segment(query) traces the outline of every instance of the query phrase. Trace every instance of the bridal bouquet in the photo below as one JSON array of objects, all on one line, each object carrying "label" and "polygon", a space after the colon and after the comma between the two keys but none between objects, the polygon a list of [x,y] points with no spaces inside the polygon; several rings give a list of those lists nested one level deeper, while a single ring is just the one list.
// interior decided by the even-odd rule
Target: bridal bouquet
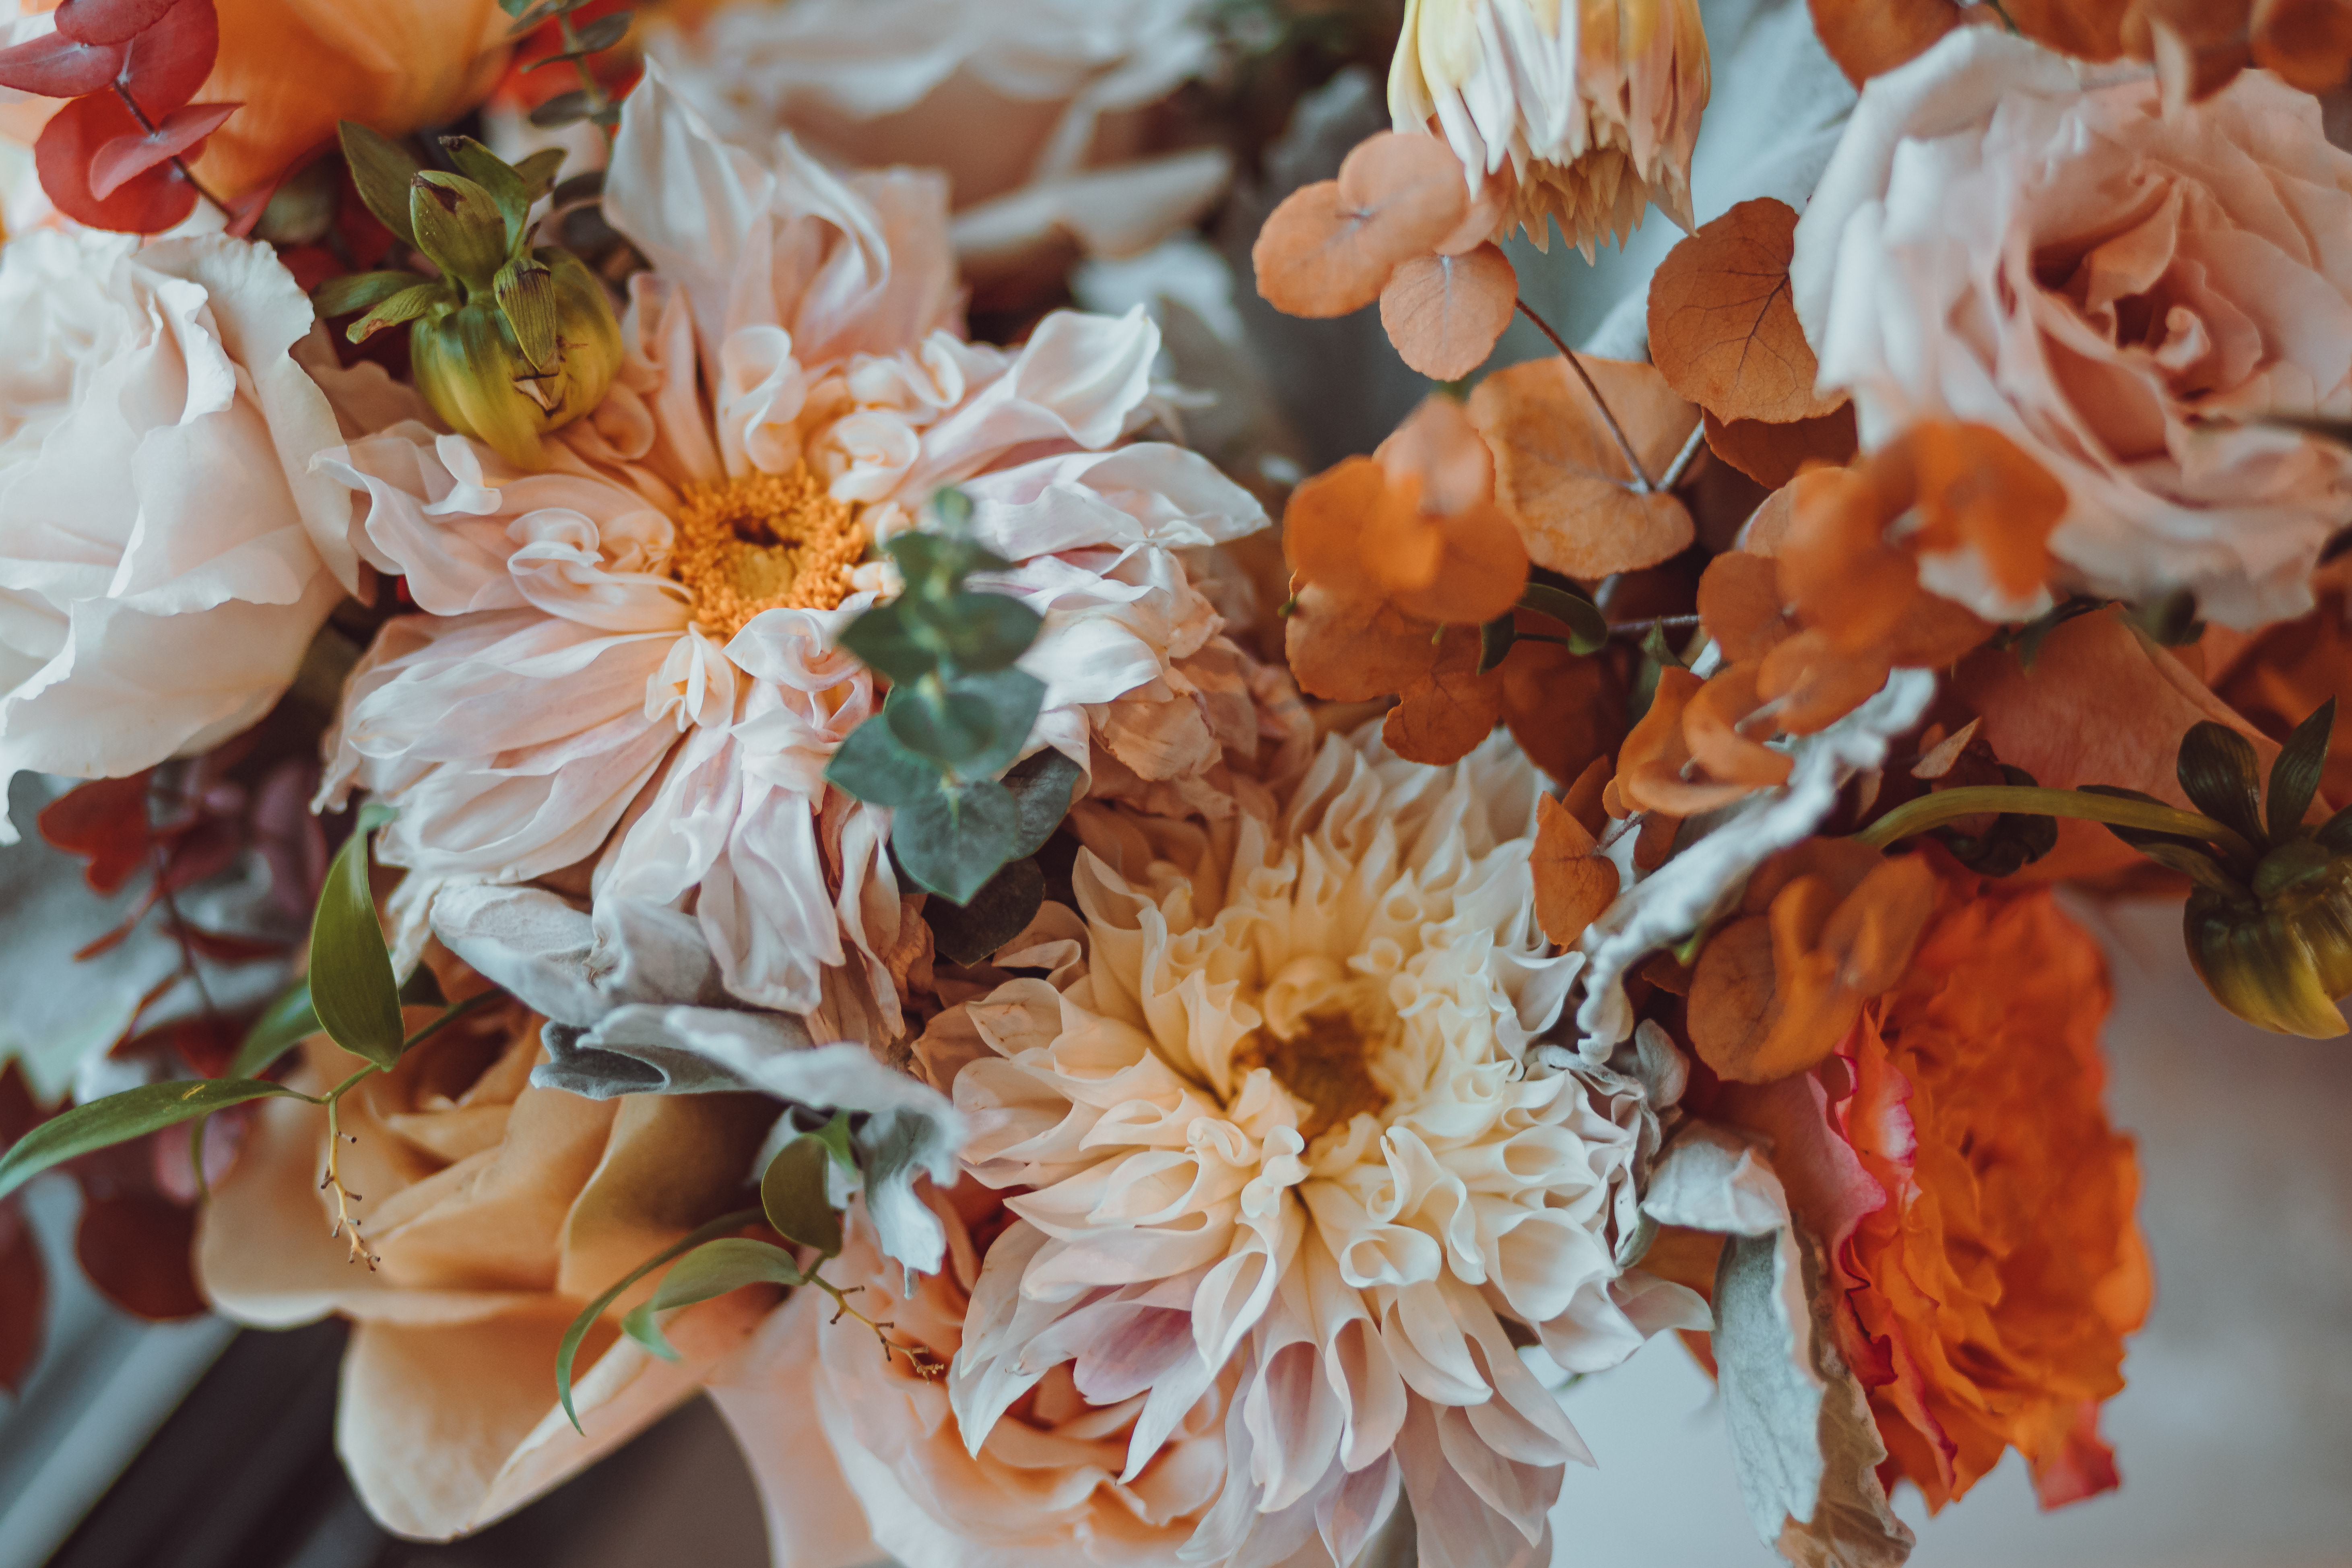
[{"label": "bridal bouquet", "polygon": [[2133,1146],[2103,1101],[2106,967],[2059,891],[2182,900],[2183,958],[2227,1009],[2272,1031],[2340,1036],[2352,980],[2352,157],[2328,142],[2320,99],[2352,73],[2352,5],[2278,0],[678,0],[631,13],[604,0],[24,0],[0,61],[0,1380],[21,1381],[38,1350],[44,1284],[18,1187],[77,1181],[79,1267],[133,1311],[351,1324],[337,1444],[362,1501],[393,1531],[441,1540],[507,1514],[706,1391],[760,1482],[776,1563],[1516,1568],[1551,1562],[1563,1468],[1609,1457],[1558,1396],[1671,1329],[1717,1379],[1748,1514],[1789,1562],[1877,1568],[1911,1550],[1890,1495],[1955,1503],[2014,1448],[2049,1507],[2120,1484],[2099,1420],[2151,1298]]}]

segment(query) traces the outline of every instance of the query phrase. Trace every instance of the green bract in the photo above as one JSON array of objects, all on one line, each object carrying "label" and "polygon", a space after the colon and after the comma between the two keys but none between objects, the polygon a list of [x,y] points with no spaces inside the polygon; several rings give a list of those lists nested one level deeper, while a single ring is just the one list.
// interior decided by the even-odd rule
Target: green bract
[{"label": "green bract", "polygon": [[551,188],[560,160],[540,153],[512,167],[470,139],[454,136],[443,142],[461,173],[423,169],[400,144],[347,121],[341,126],[343,147],[361,196],[380,219],[432,261],[440,275],[386,270],[330,280],[316,294],[317,309],[325,316],[366,312],[346,332],[356,342],[384,328],[410,325],[413,379],[438,415],[455,428],[481,440],[520,467],[540,467],[541,437],[591,412],[602,400],[623,357],[620,330],[606,289],[579,259],[558,247],[530,247],[530,207]]}]

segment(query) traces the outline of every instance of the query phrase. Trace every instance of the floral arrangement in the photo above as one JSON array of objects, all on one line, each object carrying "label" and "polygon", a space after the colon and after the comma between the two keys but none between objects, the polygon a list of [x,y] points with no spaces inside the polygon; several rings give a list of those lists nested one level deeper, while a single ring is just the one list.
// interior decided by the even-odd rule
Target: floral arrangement
[{"label": "floral arrangement", "polygon": [[[2048,1507],[2120,1484],[2099,1420],[2151,1299],[2133,1144],[2103,1101],[2106,965],[2061,894],[2182,900],[2183,959],[2230,1012],[2274,1032],[2340,1036],[2352,980],[2352,656],[2340,554],[2352,510],[2352,163],[2326,136],[2321,100],[2352,75],[2352,8],[2338,0],[676,0],[633,13],[601,0],[71,0],[23,5],[0,52],[0,748],[9,994],[0,1015],[0,1381],[19,1384],[38,1355],[45,1283],[18,1188],[79,1183],[79,1265],[133,1312],[351,1324],[337,1446],[367,1509],[398,1534],[443,1540],[499,1519],[705,1391],[741,1440],[782,1563],[1543,1564],[1564,1470],[1609,1450],[1557,1397],[1673,1329],[1717,1381],[1748,1514],[1791,1563],[1904,1562],[1903,1485],[1939,1510],[2016,1450]],[[1282,384],[1315,397],[1397,409],[1367,440],[1318,453],[1283,412]],[[1738,115],[1709,34],[1782,63],[1790,98]]]}]

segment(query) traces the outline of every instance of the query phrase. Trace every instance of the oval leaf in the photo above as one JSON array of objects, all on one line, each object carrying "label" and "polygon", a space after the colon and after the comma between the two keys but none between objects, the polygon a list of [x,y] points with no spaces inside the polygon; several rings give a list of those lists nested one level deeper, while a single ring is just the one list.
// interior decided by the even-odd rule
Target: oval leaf
[{"label": "oval leaf", "polygon": [[[181,0],[62,0],[54,12],[56,32],[75,41],[90,44],[120,44],[156,24],[178,5]],[[209,3],[202,8],[211,10]]]},{"label": "oval leaf", "polygon": [[896,864],[918,885],[959,905],[968,904],[1013,856],[1019,834],[1018,809],[1010,790],[991,780],[947,785],[923,801],[895,814],[890,844]]},{"label": "oval leaf", "polygon": [[143,29],[128,41],[121,79],[124,89],[151,121],[157,121],[191,101],[210,75],[218,54],[219,32],[215,5],[200,0],[173,6],[156,25]]},{"label": "oval leaf", "polygon": [[313,919],[310,969],[310,997],[321,1027],[341,1048],[387,1069],[397,1062],[405,1038],[397,983],[372,897],[368,877],[367,830],[364,826],[346,841],[330,868]]},{"label": "oval leaf", "polygon": [[170,164],[149,169],[101,199],[90,190],[89,170],[101,147],[121,137],[144,134],[125,106],[110,93],[73,99],[48,120],[36,142],[36,165],[42,189],[61,214],[88,226],[117,232],[158,233],[184,220],[196,203],[195,189]]},{"label": "oval leaf", "polygon": [[792,1254],[770,1243],[741,1237],[725,1237],[705,1243],[678,1260],[664,1278],[652,1297],[625,1316],[623,1329],[654,1353],[672,1362],[681,1359],[655,1320],[657,1312],[697,1304],[751,1284],[774,1284],[791,1288],[804,1281]]},{"label": "oval leaf", "polygon": [[896,807],[914,805],[940,788],[940,774],[936,765],[907,750],[895,740],[886,719],[877,714],[859,724],[838,748],[825,769],[826,779],[853,797],[867,804]]},{"label": "oval leaf", "polygon": [[761,1181],[761,1198],[769,1224],[793,1242],[814,1247],[829,1258],[840,1252],[843,1237],[840,1213],[829,1204],[826,1172],[833,1157],[824,1141],[815,1134],[803,1134],[788,1142],[771,1162]]},{"label": "oval leaf", "polygon": [[266,1080],[221,1079],[169,1081],[144,1085],[68,1109],[35,1126],[0,1155],[0,1197],[5,1197],[33,1176],[79,1154],[119,1143],[249,1100],[272,1096],[309,1099],[282,1085]]},{"label": "oval leaf", "polygon": [[704,1225],[640,1265],[595,1299],[573,1321],[559,1343],[556,1365],[556,1378],[561,1406],[576,1429],[584,1433],[573,1405],[573,1367],[579,1349],[598,1319],[633,1285],[657,1268],[707,1242],[761,1221],[760,1210],[743,1209],[727,1214]]},{"label": "oval leaf", "polygon": [[52,32],[0,51],[0,86],[37,96],[51,98],[73,98],[105,89],[115,79],[127,58],[122,45],[89,45]]},{"label": "oval leaf", "polygon": [[1045,891],[1045,877],[1034,858],[1019,858],[1004,866],[963,907],[939,900],[927,906],[924,917],[931,928],[938,952],[951,962],[965,965],[980,963],[1022,932],[1041,909]]},{"label": "oval leaf", "polygon": [[136,175],[192,153],[242,104],[224,103],[185,106],[166,116],[152,133],[137,132],[112,139],[100,149],[89,168],[91,195],[102,201]]},{"label": "oval leaf", "polygon": [[311,1003],[308,978],[297,981],[268,1005],[249,1029],[224,1076],[231,1079],[252,1078],[268,1069],[286,1051],[303,1039],[320,1031],[321,1026]]}]

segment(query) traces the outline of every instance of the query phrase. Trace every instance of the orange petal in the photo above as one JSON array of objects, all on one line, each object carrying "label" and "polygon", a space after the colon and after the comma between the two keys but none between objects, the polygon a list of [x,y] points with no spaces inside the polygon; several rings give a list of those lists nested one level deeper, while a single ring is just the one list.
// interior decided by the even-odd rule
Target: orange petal
[{"label": "orange petal", "polygon": [[1381,321],[1399,354],[1414,370],[1437,381],[1458,381],[1484,364],[1511,319],[1516,300],[1516,275],[1500,248],[1488,243],[1459,256],[1420,255],[1397,265],[1380,298]]},{"label": "orange petal", "polygon": [[1376,300],[1397,264],[1432,250],[1457,226],[1470,203],[1460,165],[1445,143],[1428,134],[1381,132],[1351,151],[1337,179],[1297,190],[1269,216],[1252,250],[1258,291],[1279,310],[1307,318],[1345,315]]},{"label": "orange petal", "polygon": [[1875,647],[1895,634],[1918,594],[1916,563],[1909,552],[1885,542],[1886,529],[1909,507],[1911,491],[1906,485],[1888,494],[1891,463],[1874,458],[1860,468],[1804,473],[1790,485],[1791,521],[1775,553],[1783,594],[1803,624],[1844,650]]},{"label": "orange petal", "polygon": [[1935,420],[1913,426],[1895,444],[1907,448],[1915,477],[1918,527],[1906,542],[1919,552],[1972,549],[2003,594],[2014,599],[2030,595],[2043,584],[2051,564],[2045,542],[2069,507],[2064,487],[2005,436],[1986,426]]},{"label": "orange petal", "polygon": [[1798,321],[1790,296],[1789,276],[1797,214],[1788,204],[1768,197],[1740,203],[1675,245],[1656,270],[1648,297],[1648,333],[1652,361],[1676,393],[1721,420],[1760,420],[1780,425],[1828,416],[1846,402],[1843,394],[1817,392],[1818,363]]},{"label": "orange petal", "polygon": [[1585,930],[1613,900],[1620,888],[1620,872],[1612,861],[1593,854],[1595,837],[1561,804],[1547,795],[1538,802],[1538,826],[1531,867],[1538,923],[1550,942],[1563,949],[1572,946]]},{"label": "orange petal", "polygon": [[1839,648],[1822,633],[1810,628],[1773,647],[1759,666],[1759,692],[1767,700],[1779,702],[1774,720],[1783,732],[1798,734],[1816,733],[1859,706],[1884,687],[1891,668],[1883,657],[1868,653],[1849,653]]},{"label": "orange petal", "polygon": [[1393,752],[1408,761],[1444,766],[1459,760],[1492,732],[1500,717],[1501,679],[1496,672],[1477,673],[1481,640],[1473,629],[1459,627],[1444,630],[1431,668],[1423,680],[1405,689],[1383,722],[1382,738]]},{"label": "orange petal", "polygon": [[[1487,376],[1472,395],[1468,412],[1494,451],[1497,498],[1518,525],[1535,563],[1586,581],[1657,563],[1686,548],[1695,533],[1689,513],[1670,495],[1637,491],[1632,471],[1587,389],[1563,357],[1510,365]],[[1697,410],[1674,394],[1653,366],[1580,355],[1653,480],[1664,474],[1697,423]]]},{"label": "orange petal", "polygon": [[1758,659],[1797,629],[1784,613],[1776,563],[1769,557],[1734,550],[1715,557],[1703,572],[1696,593],[1696,607],[1704,627],[1720,647],[1725,660],[1738,664]]},{"label": "orange petal", "polygon": [[1809,464],[1845,465],[1858,451],[1854,414],[1849,403],[1829,415],[1780,425],[1744,418],[1726,424],[1710,412],[1705,415],[1706,437],[1711,451],[1760,484],[1776,489],[1786,484]]}]

